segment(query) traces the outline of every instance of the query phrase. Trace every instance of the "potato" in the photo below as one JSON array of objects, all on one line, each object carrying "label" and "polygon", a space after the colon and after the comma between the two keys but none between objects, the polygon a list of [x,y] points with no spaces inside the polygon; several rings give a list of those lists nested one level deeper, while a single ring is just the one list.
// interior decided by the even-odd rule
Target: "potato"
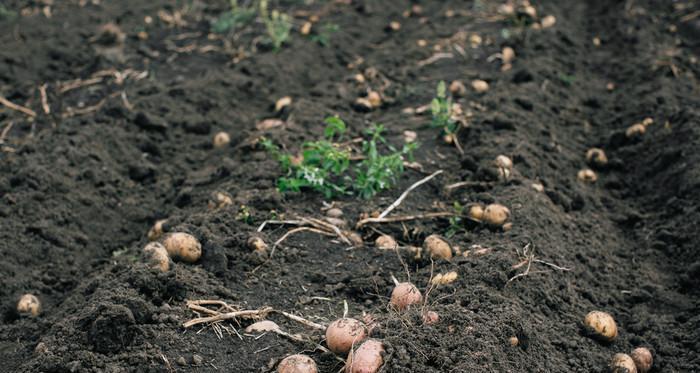
[{"label": "potato", "polygon": [[449,260],[453,257],[451,246],[444,239],[437,235],[433,234],[425,238],[423,245],[423,248],[429,253],[431,258],[438,259],[444,259]]},{"label": "potato", "polygon": [[308,35],[311,31],[312,27],[312,23],[307,21],[307,22],[304,23],[300,29],[300,33],[303,35]]},{"label": "potato", "polygon": [[589,183],[593,183],[597,181],[597,175],[593,170],[589,169],[582,169],[577,173],[577,177],[580,181]]},{"label": "potato", "polygon": [[489,85],[486,81],[476,79],[478,80],[473,80],[471,84],[473,89],[478,93],[483,93],[489,90]]},{"label": "potato", "polygon": [[610,364],[610,368],[612,373],[637,373],[637,369],[633,360],[629,355],[620,353],[616,353],[613,357]]},{"label": "potato", "polygon": [[381,107],[382,103],[382,99],[379,93],[375,91],[370,91],[367,96],[367,100],[368,100],[372,108],[376,108]]},{"label": "potato", "polygon": [[515,52],[513,48],[509,47],[504,47],[502,50],[502,62],[505,64],[510,63],[514,60],[515,56]]},{"label": "potato", "polygon": [[634,139],[641,137],[645,133],[646,129],[646,125],[645,127],[642,123],[638,123],[633,125],[626,129],[625,134],[627,138]]},{"label": "potato", "polygon": [[501,226],[507,221],[510,216],[510,212],[508,208],[502,205],[498,204],[490,204],[484,209],[483,216],[483,221],[492,226]]},{"label": "potato", "polygon": [[606,166],[608,162],[608,158],[603,150],[599,148],[590,148],[586,153],[586,161],[589,165],[601,168]]},{"label": "potato", "polygon": [[356,247],[360,247],[364,246],[364,242],[362,237],[359,233],[352,231],[343,231],[343,235],[348,238],[351,243]]},{"label": "potato", "polygon": [[280,327],[275,322],[267,320],[263,320],[252,324],[245,328],[245,332],[248,333],[275,332],[280,330]]},{"label": "potato", "polygon": [[611,315],[605,312],[599,311],[592,311],[586,315],[584,320],[584,324],[588,331],[601,339],[607,341],[611,341],[616,338],[618,333],[615,321]]},{"label": "potato", "polygon": [[510,178],[511,174],[512,174],[513,164],[512,160],[508,157],[504,155],[500,155],[495,158],[494,163],[498,170],[499,175],[502,179],[506,179]]},{"label": "potato", "polygon": [[449,90],[452,95],[456,97],[462,97],[466,95],[467,91],[467,90],[463,82],[459,80],[455,80],[451,82],[449,86]]},{"label": "potato", "polygon": [[404,282],[396,285],[392,292],[391,296],[390,303],[393,307],[399,311],[403,311],[413,304],[417,304],[421,303],[422,299],[421,293],[416,286],[408,282]]},{"label": "potato", "polygon": [[392,31],[396,31],[400,30],[401,26],[401,24],[400,23],[396,21],[391,21],[389,25],[389,29]]},{"label": "potato", "polygon": [[398,248],[398,244],[396,240],[392,237],[388,235],[380,235],[375,241],[375,246],[380,249],[387,250],[393,250],[397,248]]},{"label": "potato", "polygon": [[150,267],[154,269],[160,270],[161,272],[165,272],[169,271],[170,267],[170,258],[166,249],[161,243],[157,242],[149,242],[143,249],[143,250],[147,257]]},{"label": "potato", "polygon": [[369,339],[363,343],[354,351],[349,355],[346,362],[345,373],[376,373],[381,367],[383,363],[382,355],[384,351],[384,346],[380,341],[373,339]]},{"label": "potato", "polygon": [[451,271],[443,274],[441,273],[436,275],[432,278],[431,283],[432,284],[436,286],[439,285],[444,285],[449,284],[455,281],[458,277],[458,273],[455,271]]},{"label": "potato", "polygon": [[333,218],[342,218],[344,214],[342,210],[338,208],[331,208],[326,211],[326,216]]},{"label": "potato", "polygon": [[160,219],[162,220],[157,220],[149,231],[148,233],[148,237],[149,241],[154,241],[158,239],[162,236],[163,232],[163,225],[168,221],[165,219]]},{"label": "potato", "polygon": [[472,205],[469,209],[468,217],[473,220],[477,221],[481,221],[483,219],[484,215],[484,208],[480,205]]},{"label": "potato", "polygon": [[653,359],[651,351],[647,348],[643,347],[639,347],[634,349],[631,353],[631,357],[637,369],[641,373],[645,373],[652,369],[651,368],[653,364]]},{"label": "potato", "polygon": [[220,209],[229,206],[233,204],[233,200],[228,194],[220,192],[216,192],[211,195],[211,197],[208,202],[208,208],[211,210]]},{"label": "potato", "polygon": [[540,22],[543,29],[549,28],[555,25],[556,23],[556,17],[552,15],[548,15],[543,18],[542,19]]},{"label": "potato", "polygon": [[417,138],[417,132],[408,130],[403,132],[404,137],[404,141],[407,143],[412,143],[416,142]]},{"label": "potato", "polygon": [[268,247],[268,246],[262,238],[258,236],[251,236],[247,241],[247,246],[251,249],[258,252],[263,253],[267,253]]},{"label": "potato", "polygon": [[358,345],[368,336],[366,327],[362,322],[352,318],[342,318],[332,322],[327,328],[325,335],[327,344],[330,350],[339,355],[345,355],[351,350],[353,346]]},{"label": "potato", "polygon": [[278,373],[316,373],[318,372],[316,364],[314,360],[306,355],[298,354],[288,356],[281,361],[278,365],[277,370]]},{"label": "potato", "polygon": [[216,148],[221,148],[227,146],[230,142],[230,137],[228,133],[222,131],[215,134],[213,141],[213,146]]},{"label": "potato", "polygon": [[25,315],[38,316],[41,311],[41,303],[39,299],[35,295],[31,294],[23,294],[20,298],[17,304],[16,309],[19,314]]},{"label": "potato", "polygon": [[190,234],[181,232],[176,232],[168,235],[165,237],[163,244],[171,258],[178,259],[188,263],[194,263],[201,257],[202,251],[200,242],[195,237]]},{"label": "potato", "polygon": [[519,345],[519,339],[515,336],[513,336],[509,338],[509,344],[514,347],[515,347]]},{"label": "potato", "polygon": [[280,112],[286,108],[288,106],[292,104],[292,98],[289,96],[285,96],[276,101],[275,106],[275,112]]},{"label": "potato", "polygon": [[423,322],[428,325],[432,325],[438,323],[439,321],[439,315],[437,312],[433,311],[428,311],[424,313],[423,312],[422,318],[423,316]]},{"label": "potato", "polygon": [[325,217],[324,220],[334,226],[341,228],[347,228],[348,225],[346,221],[342,219],[330,217]]}]

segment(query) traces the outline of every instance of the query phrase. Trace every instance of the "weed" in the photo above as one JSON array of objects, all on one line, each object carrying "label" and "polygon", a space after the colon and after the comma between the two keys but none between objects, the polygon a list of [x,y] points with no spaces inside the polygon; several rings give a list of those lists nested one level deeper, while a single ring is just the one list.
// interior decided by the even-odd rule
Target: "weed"
[{"label": "weed", "polygon": [[[311,142],[305,142],[302,146],[301,155],[297,158],[281,152],[280,148],[267,139],[261,140],[261,145],[277,159],[287,176],[278,178],[278,189],[282,192],[299,192],[307,188],[321,193],[327,198],[340,195],[357,195],[368,199],[378,192],[393,187],[404,169],[403,164],[404,158],[412,159],[412,152],[415,148],[416,144],[407,144],[399,152],[382,137],[383,126],[377,124],[365,132],[370,137],[363,142],[361,161],[351,168],[351,148],[333,141],[340,141],[347,130],[346,124],[339,117],[328,117],[325,121],[324,139]],[[380,154],[378,147],[380,143],[391,151],[385,155]]]},{"label": "weed", "polygon": [[11,20],[15,18],[17,14],[13,10],[9,9],[4,5],[0,3],[0,20]]},{"label": "weed", "polygon": [[221,15],[212,25],[212,31],[219,33],[223,33],[249,23],[256,17],[256,9],[253,7],[245,7],[239,6],[237,0],[230,0],[230,4],[231,10]]},{"label": "weed", "polygon": [[450,225],[448,229],[445,233],[445,237],[451,237],[463,230],[462,225],[462,216],[464,212],[464,207],[456,200],[453,205],[454,216],[450,217],[449,220]]},{"label": "weed", "polygon": [[259,8],[260,10],[260,16],[266,26],[268,37],[269,37],[275,51],[278,51],[287,40],[289,38],[292,27],[292,24],[289,15],[282,13],[277,10],[268,11],[268,0],[260,0]]},{"label": "weed", "polygon": [[452,118],[452,103],[451,99],[447,97],[445,81],[439,81],[436,91],[436,96],[431,103],[431,109],[432,119],[431,126],[437,128],[441,128],[444,135],[454,135],[459,128],[459,123]]},{"label": "weed", "polygon": [[252,224],[253,222],[252,216],[249,207],[246,205],[241,205],[237,214],[235,218],[235,220],[244,222],[244,223],[248,224]]},{"label": "weed", "polygon": [[336,33],[339,29],[339,25],[331,23],[326,23],[316,35],[311,36],[311,40],[320,44],[320,45],[325,47],[329,45],[332,34]]},{"label": "weed", "polygon": [[561,72],[558,76],[559,80],[567,86],[570,86],[575,82],[576,78],[575,76],[562,73]]}]

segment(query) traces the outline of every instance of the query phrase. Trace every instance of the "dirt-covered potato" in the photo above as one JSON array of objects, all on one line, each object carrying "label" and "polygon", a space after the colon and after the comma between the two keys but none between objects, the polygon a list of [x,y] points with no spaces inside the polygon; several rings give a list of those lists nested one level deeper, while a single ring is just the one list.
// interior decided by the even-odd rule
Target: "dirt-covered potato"
[{"label": "dirt-covered potato", "polygon": [[342,318],[334,321],[327,327],[325,335],[328,348],[335,353],[339,355],[345,355],[351,350],[353,346],[357,345],[363,341],[367,336],[367,331],[366,326],[362,322],[352,318]]},{"label": "dirt-covered potato", "polygon": [[421,293],[417,287],[411,283],[407,282],[397,284],[393,290],[391,295],[390,304],[397,310],[401,311],[406,309],[412,305],[421,303],[422,299]]},{"label": "dirt-covered potato", "polygon": [[422,314],[423,322],[427,325],[431,325],[435,324],[439,322],[439,315],[437,312],[433,311],[427,311]]},{"label": "dirt-covered potato", "polygon": [[484,210],[482,220],[486,223],[492,226],[501,226],[509,219],[510,215],[510,210],[506,207],[502,205],[498,204],[489,204]]},{"label": "dirt-covered potato", "polygon": [[19,314],[25,315],[38,316],[41,311],[41,303],[39,299],[35,295],[31,294],[23,294],[20,298],[17,304],[16,309]]},{"label": "dirt-covered potato", "polygon": [[221,148],[227,146],[230,142],[230,135],[227,133],[222,131],[217,133],[216,133],[213,139],[213,146],[216,148]]},{"label": "dirt-covered potato", "polygon": [[610,363],[610,368],[612,373],[637,373],[637,369],[633,360],[629,355],[621,353],[616,353],[613,357]]},{"label": "dirt-covered potato", "polygon": [[149,242],[143,249],[144,252],[148,261],[149,266],[154,269],[160,270],[162,272],[167,272],[170,268],[170,258],[168,253],[164,245],[158,242]]},{"label": "dirt-covered potato", "polygon": [[590,148],[586,153],[586,161],[590,166],[594,167],[601,168],[605,167],[608,163],[608,159],[603,149],[597,148]]},{"label": "dirt-covered potato", "polygon": [[592,311],[585,316],[584,323],[585,326],[588,331],[599,338],[606,341],[613,341],[617,336],[618,332],[616,323],[612,316],[606,312],[598,311]]},{"label": "dirt-covered potato", "polygon": [[317,367],[315,361],[310,357],[306,355],[300,354],[296,354],[288,356],[281,361],[278,365],[277,370],[278,373],[317,373]]},{"label": "dirt-covered potato", "polygon": [[471,219],[477,221],[482,221],[482,220],[484,216],[484,210],[483,206],[479,205],[473,205],[469,207],[468,217]]},{"label": "dirt-covered potato", "polygon": [[384,345],[379,341],[374,339],[369,339],[363,343],[351,353],[350,353],[346,362],[345,373],[377,373],[383,364]]},{"label": "dirt-covered potato", "polygon": [[267,253],[268,247],[267,243],[260,237],[258,236],[252,236],[247,240],[247,244],[249,248],[257,252],[262,253]]},{"label": "dirt-covered potato", "polygon": [[466,87],[462,81],[458,80],[455,80],[450,83],[449,90],[452,95],[456,97],[462,97],[466,95],[467,91]]},{"label": "dirt-covered potato", "polygon": [[486,81],[482,80],[473,80],[471,84],[472,87],[475,92],[479,93],[483,93],[489,90],[489,85]]},{"label": "dirt-covered potato", "polygon": [[651,352],[648,348],[642,347],[638,347],[633,350],[630,355],[635,364],[637,370],[641,373],[645,373],[651,370],[653,363],[653,357]]},{"label": "dirt-covered potato", "polygon": [[334,208],[336,207],[332,208],[331,208],[326,211],[326,216],[329,217],[338,219],[342,218],[344,214],[342,210],[339,208]]},{"label": "dirt-covered potato", "polygon": [[635,139],[640,137],[644,135],[646,131],[646,127],[645,125],[641,123],[637,123],[627,128],[625,132],[626,137],[631,139]]},{"label": "dirt-covered potato", "polygon": [[229,194],[221,192],[214,192],[210,197],[208,204],[208,209],[212,210],[224,208],[233,204],[233,200]]},{"label": "dirt-covered potato", "polygon": [[201,244],[195,237],[190,234],[181,232],[177,232],[166,235],[163,244],[171,258],[178,259],[184,262],[190,263],[194,263],[201,257],[202,251]]},{"label": "dirt-covered potato", "polygon": [[495,158],[494,163],[501,179],[509,179],[512,173],[513,168],[513,164],[512,159],[504,155],[500,155]]},{"label": "dirt-covered potato", "polygon": [[380,235],[375,241],[375,246],[380,249],[385,250],[393,250],[397,248],[398,248],[398,244],[396,240],[391,236],[387,235]]},{"label": "dirt-covered potato", "polygon": [[597,175],[593,170],[589,169],[583,169],[578,172],[577,177],[580,181],[588,183],[593,183],[597,181]]},{"label": "dirt-covered potato", "polygon": [[163,220],[157,220],[151,228],[148,233],[148,237],[149,241],[154,241],[159,239],[163,234],[163,228],[164,224],[168,221],[165,219],[161,219]]},{"label": "dirt-covered potato", "polygon": [[367,96],[367,99],[370,104],[372,108],[378,108],[382,106],[382,99],[379,93],[375,91],[370,91]]},{"label": "dirt-covered potato", "polygon": [[280,330],[279,325],[272,321],[267,320],[263,320],[254,323],[245,328],[245,333],[250,333],[275,332]]},{"label": "dirt-covered potato", "polygon": [[450,260],[453,255],[451,245],[438,235],[432,234],[425,238],[423,245],[424,250],[429,254],[431,258],[438,259],[443,259]]}]

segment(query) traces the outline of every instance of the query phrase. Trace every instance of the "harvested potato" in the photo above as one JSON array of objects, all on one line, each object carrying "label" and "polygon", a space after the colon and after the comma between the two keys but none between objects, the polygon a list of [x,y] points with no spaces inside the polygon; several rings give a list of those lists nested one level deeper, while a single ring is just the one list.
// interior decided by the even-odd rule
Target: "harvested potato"
[{"label": "harvested potato", "polygon": [[637,123],[627,128],[625,132],[626,137],[631,139],[635,139],[641,137],[646,131],[646,126],[645,126],[641,123]]},{"label": "harvested potato", "polygon": [[610,368],[612,373],[637,373],[637,369],[633,360],[629,355],[620,353],[616,353],[613,357],[610,364]]},{"label": "harvested potato", "polygon": [[584,320],[584,324],[587,330],[594,335],[606,341],[611,341],[615,339],[618,333],[615,321],[611,315],[605,312],[599,311],[592,311],[586,315]]},{"label": "harvested potato", "polygon": [[431,283],[432,284],[436,286],[439,285],[445,285],[454,282],[458,277],[458,273],[455,271],[451,271],[443,274],[441,273],[436,275],[432,278]]},{"label": "harvested potato", "polygon": [[285,96],[276,101],[275,106],[275,112],[280,112],[292,104],[292,98],[289,96]]},{"label": "harvested potato", "polygon": [[151,268],[159,270],[162,272],[167,272],[170,268],[170,258],[166,249],[161,243],[157,242],[150,242],[142,249],[146,255]]},{"label": "harvested potato", "polygon": [[228,194],[220,192],[216,192],[211,195],[211,197],[208,202],[208,208],[211,210],[220,209],[229,206],[233,204],[233,200]]},{"label": "harvested potato", "polygon": [[383,363],[384,346],[379,340],[370,339],[362,343],[354,352],[350,353],[346,362],[345,373],[375,373],[379,371]]},{"label": "harvested potato", "polygon": [[597,175],[593,170],[589,169],[582,169],[577,173],[577,177],[580,181],[589,183],[593,183],[597,181]]},{"label": "harvested potato", "polygon": [[390,304],[396,309],[400,311],[407,309],[409,306],[420,303],[422,301],[422,297],[421,293],[416,286],[408,282],[406,282],[397,284],[393,290],[391,295]]},{"label": "harvested potato", "polygon": [[484,215],[484,208],[480,205],[473,205],[469,207],[468,217],[471,219],[476,221],[480,221],[483,219]]},{"label": "harvested potato", "polygon": [[306,355],[300,354],[297,354],[288,356],[281,361],[278,365],[277,370],[278,373],[316,373],[318,372],[316,364],[314,360],[310,357]]},{"label": "harvested potato", "polygon": [[16,309],[19,314],[25,315],[38,316],[41,311],[41,303],[39,299],[35,295],[31,294],[23,294],[20,298],[17,304]]},{"label": "harvested potato", "polygon": [[213,140],[213,146],[216,148],[221,148],[227,146],[230,142],[230,135],[227,133],[222,131],[217,133],[216,133]]},{"label": "harvested potato", "polygon": [[368,100],[372,108],[377,108],[381,107],[382,103],[382,99],[379,93],[375,91],[370,91],[367,96],[367,100]]},{"label": "harvested potato", "polygon": [[176,232],[167,235],[163,242],[163,244],[171,258],[178,259],[188,263],[194,263],[201,257],[202,251],[201,244],[195,237],[190,234],[181,232]]},{"label": "harvested potato", "polygon": [[501,226],[509,219],[510,215],[510,210],[506,207],[502,205],[498,204],[490,204],[484,209],[483,216],[483,221],[488,224],[492,226]]},{"label": "harvested potato", "polygon": [[157,240],[162,236],[163,232],[163,228],[164,224],[168,221],[166,219],[162,219],[156,221],[149,231],[147,236],[148,236],[149,241],[153,241]]},{"label": "harvested potato", "polygon": [[349,239],[349,240],[354,246],[359,247],[364,246],[364,242],[362,237],[359,233],[352,231],[342,231],[343,235]]},{"label": "harvested potato", "polygon": [[450,260],[452,257],[452,250],[450,245],[444,239],[437,235],[433,234],[425,238],[423,246],[427,253],[429,253],[431,258],[438,259],[443,259]]},{"label": "harvested potato", "polygon": [[369,100],[369,99],[362,97],[356,99],[353,105],[355,109],[359,111],[366,112],[371,111],[373,108],[372,104]]},{"label": "harvested potato", "polygon": [[552,15],[548,15],[543,18],[542,19],[540,22],[543,29],[549,28],[555,25],[556,23],[556,17]]},{"label": "harvested potato", "polygon": [[472,88],[478,93],[483,93],[489,90],[489,85],[486,81],[476,79],[478,80],[473,80],[471,84]]},{"label": "harvested potato", "polygon": [[462,81],[458,80],[455,80],[450,83],[449,90],[452,95],[456,97],[462,97],[466,95],[467,91],[466,87]]},{"label": "harvested potato", "polygon": [[268,247],[268,246],[262,238],[258,236],[252,236],[247,240],[247,244],[249,248],[255,251],[262,253],[267,253]]},{"label": "harvested potato", "polygon": [[502,62],[505,64],[511,63],[515,58],[515,52],[513,48],[507,46],[502,49],[501,55],[502,53]]},{"label": "harvested potato", "polygon": [[311,31],[312,27],[312,23],[307,21],[307,22],[304,23],[300,29],[300,33],[303,35],[309,35]]},{"label": "harvested potato", "polygon": [[513,168],[513,164],[512,159],[504,155],[500,155],[495,158],[494,163],[498,171],[499,175],[502,179],[509,179],[512,173]]},{"label": "harvested potato", "polygon": [[601,168],[605,167],[608,163],[608,159],[603,149],[597,148],[590,148],[586,153],[586,161],[589,165]]},{"label": "harvested potato", "polygon": [[439,321],[439,315],[437,312],[433,311],[428,311],[424,313],[423,312],[422,319],[423,317],[423,322],[428,325],[432,325],[438,323]]},{"label": "harvested potato", "polygon": [[509,344],[514,347],[515,347],[519,345],[519,339],[515,336],[513,336],[509,338]]},{"label": "harvested potato", "polygon": [[342,218],[344,214],[342,210],[338,208],[331,208],[326,211],[326,216],[334,218]]},{"label": "harvested potato", "polygon": [[536,182],[537,183],[532,183],[531,186],[536,191],[541,193],[544,192],[544,186],[542,183]]},{"label": "harvested potato", "polygon": [[641,373],[645,373],[652,369],[653,362],[653,357],[651,352],[648,348],[642,347],[638,347],[633,350],[630,355],[637,369]]},{"label": "harvested potato", "polygon": [[389,25],[389,29],[392,31],[397,31],[401,29],[401,25],[400,23],[396,21],[391,21]]},{"label": "harvested potato", "polygon": [[353,346],[358,345],[368,336],[366,326],[362,322],[352,318],[342,318],[332,322],[327,328],[325,334],[326,338],[326,342],[330,350],[339,355],[345,355],[351,350]]},{"label": "harvested potato", "polygon": [[246,327],[245,332],[248,333],[276,332],[281,330],[279,326],[275,322],[267,320],[263,320],[252,324]]},{"label": "harvested potato", "polygon": [[416,142],[417,138],[417,132],[408,130],[403,132],[404,137],[404,141],[407,143],[411,143]]},{"label": "harvested potato", "polygon": [[399,246],[397,242],[394,238],[389,235],[380,235],[375,241],[375,246],[380,249],[385,250],[393,250],[397,248]]}]

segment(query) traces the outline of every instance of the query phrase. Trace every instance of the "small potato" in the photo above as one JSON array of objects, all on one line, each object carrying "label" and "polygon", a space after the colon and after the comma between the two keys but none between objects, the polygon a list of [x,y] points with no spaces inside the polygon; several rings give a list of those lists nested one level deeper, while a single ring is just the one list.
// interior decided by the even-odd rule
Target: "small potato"
[{"label": "small potato", "polygon": [[512,173],[513,168],[513,164],[512,160],[508,157],[504,155],[500,155],[495,158],[494,163],[498,171],[499,175],[502,179],[509,179]]},{"label": "small potato", "polygon": [[627,128],[625,132],[626,137],[631,139],[635,139],[640,137],[645,134],[646,130],[646,126],[645,126],[641,123],[637,123]]},{"label": "small potato", "polygon": [[23,294],[20,298],[17,304],[16,309],[19,314],[25,315],[38,316],[41,311],[41,303],[35,295],[31,294]]},{"label": "small potato", "polygon": [[437,312],[433,311],[428,311],[424,313],[423,312],[422,318],[423,316],[423,322],[428,325],[432,325],[438,323],[439,321],[439,315]]},{"label": "small potato", "polygon": [[549,28],[555,25],[556,23],[556,17],[552,15],[548,15],[543,18],[542,19],[540,22],[543,29]]},{"label": "small potato", "polygon": [[262,253],[267,253],[268,249],[268,246],[262,238],[258,236],[252,236],[247,240],[247,244],[249,248],[257,252]]},{"label": "small potato", "polygon": [[417,138],[417,132],[408,130],[403,132],[404,137],[404,141],[407,143],[412,143],[416,142]]},{"label": "small potato", "polygon": [[158,239],[162,236],[163,232],[163,225],[168,221],[165,219],[160,219],[162,220],[157,220],[149,231],[148,233],[148,237],[149,241],[154,241]]},{"label": "small potato", "polygon": [[483,221],[492,226],[501,226],[507,221],[510,216],[510,212],[508,208],[502,205],[498,204],[490,204],[484,209],[483,216]]},{"label": "small potato", "polygon": [[436,286],[439,285],[446,285],[451,283],[455,281],[458,277],[458,273],[455,271],[451,271],[443,274],[441,273],[434,276],[431,281],[431,284]]},{"label": "small potato", "polygon": [[280,112],[292,104],[292,98],[289,96],[285,96],[276,101],[275,106],[275,112]]},{"label": "small potato", "polygon": [[589,183],[593,183],[597,181],[597,175],[593,170],[589,169],[582,169],[577,173],[577,177],[580,181]]},{"label": "small potato", "polygon": [[220,192],[216,192],[211,195],[211,197],[208,202],[208,208],[211,210],[220,209],[229,206],[233,204],[233,200],[228,194]]},{"label": "small potato", "polygon": [[331,208],[326,211],[326,216],[333,218],[342,218],[344,214],[342,210],[338,208]]},{"label": "small potato", "polygon": [[390,303],[393,307],[399,311],[402,311],[408,308],[409,306],[420,303],[422,301],[422,297],[421,293],[416,286],[411,283],[405,282],[397,284],[392,292],[391,296]]},{"label": "small potato", "polygon": [[359,233],[352,231],[343,231],[343,235],[348,238],[351,243],[356,247],[360,247],[364,246],[364,241],[362,237]]},{"label": "small potato", "polygon": [[363,343],[354,351],[350,353],[346,362],[345,373],[377,373],[383,364],[384,345],[378,340],[370,339]]},{"label": "small potato", "polygon": [[275,332],[280,330],[280,327],[275,322],[267,320],[263,320],[252,324],[245,328],[245,332],[248,333]]},{"label": "small potato", "polygon": [[382,103],[382,99],[379,93],[375,91],[370,91],[367,96],[367,100],[368,100],[372,108],[377,108],[381,107]]},{"label": "small potato", "polygon": [[434,234],[426,237],[423,244],[423,248],[429,253],[431,258],[438,259],[444,259],[449,260],[453,257],[451,246],[443,239],[439,236]]},{"label": "small potato", "polygon": [[456,97],[462,97],[466,95],[467,91],[467,90],[463,82],[459,80],[455,80],[450,83],[449,90],[452,95]]},{"label": "small potato", "polygon": [[615,321],[611,315],[605,312],[599,311],[592,311],[585,316],[584,323],[585,326],[588,331],[598,337],[606,341],[611,341],[615,339],[618,333]]},{"label": "small potato", "polygon": [[312,23],[307,21],[302,26],[300,30],[300,33],[303,35],[308,35],[311,31],[312,27]]},{"label": "small potato", "polygon": [[368,336],[366,326],[362,322],[352,318],[342,318],[332,322],[327,328],[325,335],[327,344],[330,350],[339,355],[345,355],[351,350],[353,346],[358,345]]},{"label": "small potato", "polygon": [[368,112],[372,110],[373,108],[372,104],[369,100],[369,99],[362,97],[356,99],[353,105],[353,106],[356,110],[364,112]]},{"label": "small potato", "polygon": [[469,211],[468,215],[470,219],[477,221],[481,221],[483,219],[484,215],[484,208],[480,205],[472,205],[469,210]]},{"label": "small potato", "polygon": [[513,48],[509,47],[504,47],[502,50],[502,62],[505,64],[511,63],[515,58],[515,52]]},{"label": "small potato", "polygon": [[159,270],[162,272],[167,272],[170,268],[170,258],[166,249],[161,243],[157,242],[150,242],[142,249],[146,255],[151,268]]},{"label": "small potato", "polygon": [[385,250],[393,250],[397,248],[398,248],[398,244],[396,240],[392,237],[388,235],[380,235],[375,241],[375,246],[380,249]]},{"label": "small potato", "polygon": [[190,234],[181,232],[177,232],[167,235],[163,243],[170,257],[181,260],[188,263],[194,263],[201,257],[202,251],[201,244],[195,237]]},{"label": "small potato", "polygon": [[633,360],[630,356],[626,354],[619,353],[614,355],[612,359],[610,364],[610,368],[612,373],[637,373],[637,369]]},{"label": "small potato", "polygon": [[601,168],[605,167],[608,163],[608,159],[603,149],[597,148],[590,148],[586,153],[586,161],[589,165]]},{"label": "small potato", "polygon": [[651,352],[648,348],[642,347],[638,347],[633,350],[630,355],[637,369],[641,373],[647,373],[652,368],[653,362],[653,357]]},{"label": "small potato", "polygon": [[534,19],[535,18],[537,17],[537,12],[536,8],[531,5],[527,5],[522,8],[523,13]]},{"label": "small potato", "polygon": [[348,224],[345,220],[338,218],[329,217],[325,217],[324,220],[334,226],[341,228],[347,228]]},{"label": "small potato", "polygon": [[519,345],[519,339],[515,336],[513,336],[509,338],[509,344],[514,347],[515,347]]},{"label": "small potato", "polygon": [[314,360],[310,357],[306,355],[300,354],[297,354],[288,356],[282,360],[279,364],[277,368],[277,373],[316,373],[318,372],[316,364]]},{"label": "small potato", "polygon": [[389,25],[389,29],[392,31],[397,31],[401,29],[401,25],[400,23],[396,21],[391,21]]},{"label": "small potato", "polygon": [[221,148],[227,146],[230,142],[230,135],[227,133],[222,131],[215,134],[213,141],[213,146],[216,148]]},{"label": "small potato", "polygon": [[473,80],[471,84],[473,89],[478,93],[483,93],[489,90],[489,85],[486,81],[482,80]]}]

